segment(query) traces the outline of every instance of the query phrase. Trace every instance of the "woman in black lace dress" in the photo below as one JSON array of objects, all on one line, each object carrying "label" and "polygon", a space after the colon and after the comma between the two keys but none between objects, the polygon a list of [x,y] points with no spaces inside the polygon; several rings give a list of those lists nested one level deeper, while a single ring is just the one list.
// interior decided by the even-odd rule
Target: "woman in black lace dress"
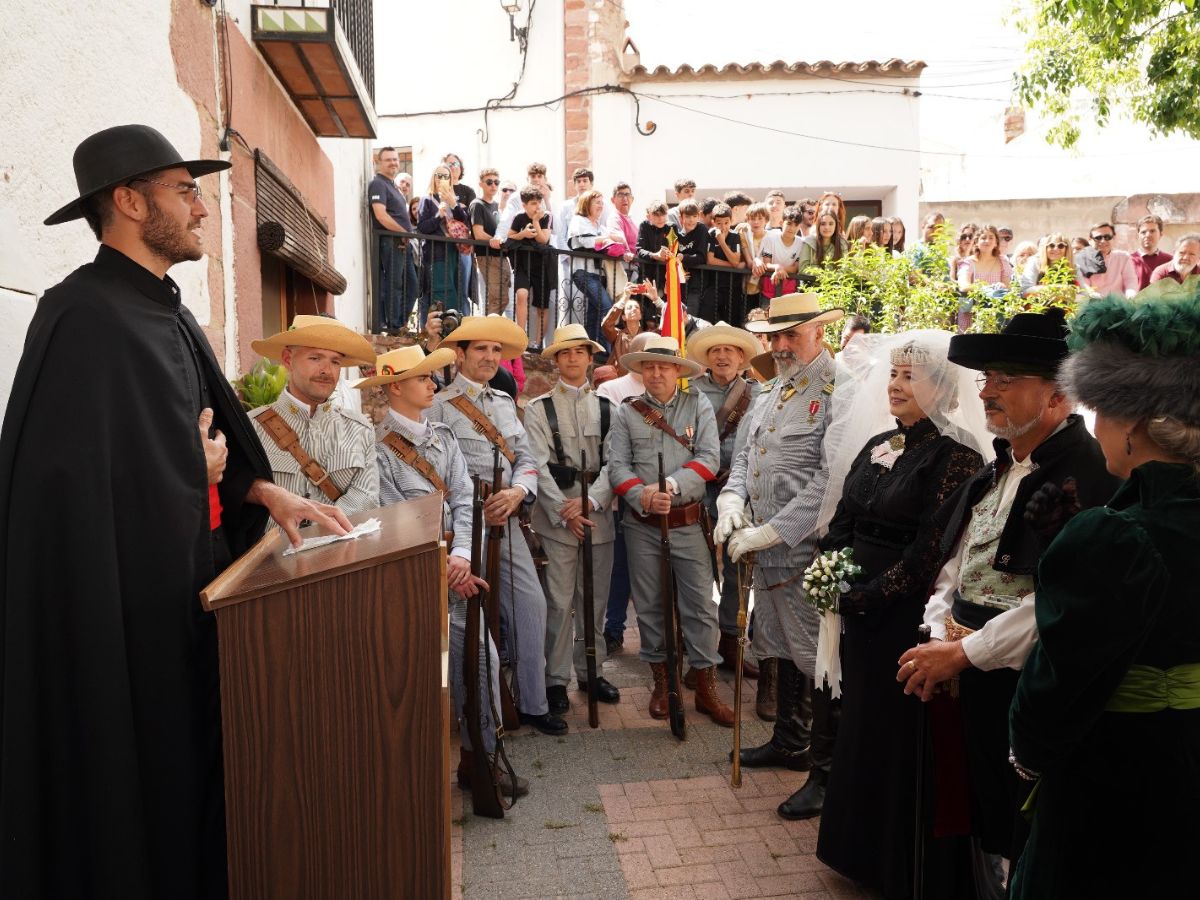
[{"label": "woman in black lace dress", "polygon": [[940,532],[933,515],[959,485],[983,465],[981,454],[952,438],[971,439],[951,426],[945,414],[958,404],[958,380],[936,340],[893,341],[886,398],[897,427],[868,439],[849,469],[828,534],[821,542],[823,551],[853,547],[855,562],[864,568],[859,580],[839,602],[844,630],[841,639],[842,711],[820,826],[817,854],[822,861],[845,876],[882,892],[888,899],[911,896],[918,707],[895,680],[895,660],[912,645],[939,560]]}]

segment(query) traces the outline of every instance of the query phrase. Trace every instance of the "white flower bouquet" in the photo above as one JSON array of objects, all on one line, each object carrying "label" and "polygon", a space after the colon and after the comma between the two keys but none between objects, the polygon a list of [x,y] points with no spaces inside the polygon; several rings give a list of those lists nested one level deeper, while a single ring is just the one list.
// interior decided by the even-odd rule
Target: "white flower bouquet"
[{"label": "white flower bouquet", "polygon": [[849,591],[853,582],[862,572],[862,567],[853,562],[853,549],[845,548],[841,550],[828,551],[816,557],[804,572],[802,585],[804,600],[820,612],[837,612],[838,601],[841,595]]}]

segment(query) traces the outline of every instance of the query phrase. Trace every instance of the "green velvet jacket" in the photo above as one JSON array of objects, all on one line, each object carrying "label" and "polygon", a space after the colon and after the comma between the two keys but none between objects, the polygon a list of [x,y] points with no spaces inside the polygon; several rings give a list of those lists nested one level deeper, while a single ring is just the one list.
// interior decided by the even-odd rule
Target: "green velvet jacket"
[{"label": "green velvet jacket", "polygon": [[1017,761],[1041,775],[1030,839],[1013,879],[1014,898],[1176,896],[1195,887],[1194,855],[1200,847],[1200,709],[1166,709],[1151,713],[1115,713],[1105,708],[1132,664],[1164,668],[1200,661],[1200,483],[1191,467],[1154,462],[1139,466],[1106,506],[1084,510],[1067,524],[1040,562],[1036,612],[1039,640],[1025,665],[1010,711],[1010,738]]}]

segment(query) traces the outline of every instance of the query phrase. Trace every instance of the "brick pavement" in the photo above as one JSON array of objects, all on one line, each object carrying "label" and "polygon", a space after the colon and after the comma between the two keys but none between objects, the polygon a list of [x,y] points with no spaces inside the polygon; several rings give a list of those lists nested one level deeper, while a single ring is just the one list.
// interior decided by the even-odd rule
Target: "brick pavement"
[{"label": "brick pavement", "polygon": [[[784,822],[774,808],[805,782],[805,773],[743,770],[743,787],[734,790],[728,783],[732,732],[694,711],[693,692],[684,690],[688,714],[688,740],[680,743],[670,735],[666,723],[648,717],[649,668],[637,659],[638,635],[631,610],[623,650],[605,664],[604,675],[622,690],[618,705],[600,704],[600,729],[588,729],[585,695],[571,689],[570,733],[560,738],[548,737],[526,729],[510,736],[506,745],[516,771],[531,782],[531,792],[500,820],[476,818],[458,787],[452,788],[453,827],[452,846],[454,898],[463,898],[656,898],[743,898],[766,897],[841,898],[875,896],[830,871],[814,856],[818,821]],[[746,680],[743,691],[743,747],[767,740],[770,726],[753,715],[755,682]],[[719,689],[727,703],[732,701],[732,675],[722,671]]]}]

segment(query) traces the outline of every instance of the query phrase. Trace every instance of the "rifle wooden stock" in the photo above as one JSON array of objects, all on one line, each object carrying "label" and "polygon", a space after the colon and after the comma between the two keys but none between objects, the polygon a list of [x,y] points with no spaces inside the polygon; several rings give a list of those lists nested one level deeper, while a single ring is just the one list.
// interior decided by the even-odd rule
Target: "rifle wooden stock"
[{"label": "rifle wooden stock", "polygon": [[[483,605],[483,593],[468,599],[463,652],[464,718],[473,750],[470,777],[473,811],[476,815],[494,818],[504,818],[504,808],[495,768],[486,751],[481,723],[482,701],[480,687],[479,654]],[[471,565],[472,574],[479,575],[482,550],[483,498],[479,478],[474,477]]]},{"label": "rifle wooden stock", "polygon": [[731,776],[731,787],[741,787],[741,768],[740,763],[743,668],[747,625],[747,573],[753,571],[753,554],[747,554],[744,562],[740,561],[736,564],[736,573],[739,603],[736,623],[738,631],[734,685],[734,703],[733,748]]},{"label": "rifle wooden stock", "polygon": [[[486,580],[488,584],[486,611],[489,631],[493,642],[500,648],[500,566],[503,540],[505,529],[503,525],[489,526],[487,549]],[[500,682],[501,714],[504,728],[515,731],[520,728],[520,718],[508,680],[501,671]],[[487,492],[488,497],[496,494],[503,489],[503,474],[499,448],[494,446],[493,481]],[[516,660],[509,659],[510,667],[516,665]],[[515,623],[510,623],[510,627],[515,627]],[[510,590],[515,590],[511,583]]]},{"label": "rifle wooden stock", "polygon": [[[925,782],[928,718],[927,704],[916,697],[919,704],[918,712],[916,778],[915,827],[914,833],[913,896],[914,900],[923,900],[924,895],[925,838],[926,818]],[[923,624],[918,627],[917,645],[922,645],[930,640],[931,630],[929,625]]]},{"label": "rifle wooden stock", "polygon": [[[672,733],[681,740],[686,739],[686,723],[681,693],[681,662],[677,640],[678,623],[674,600],[674,586],[671,563],[670,529],[666,515],[660,515],[661,552],[660,577],[664,626],[663,625],[667,669],[669,722]],[[663,453],[658,453],[658,488],[661,493],[667,492],[664,468]]]},{"label": "rifle wooden stock", "polygon": [[[587,679],[588,724],[594,729],[599,727],[598,710],[598,669],[596,659],[594,600],[593,591],[593,550],[591,528],[585,525],[582,546],[583,609],[585,654]],[[590,506],[588,494],[588,476],[586,464],[586,453],[581,449],[580,469],[578,475],[581,488],[581,515],[586,518],[590,515]]]}]

